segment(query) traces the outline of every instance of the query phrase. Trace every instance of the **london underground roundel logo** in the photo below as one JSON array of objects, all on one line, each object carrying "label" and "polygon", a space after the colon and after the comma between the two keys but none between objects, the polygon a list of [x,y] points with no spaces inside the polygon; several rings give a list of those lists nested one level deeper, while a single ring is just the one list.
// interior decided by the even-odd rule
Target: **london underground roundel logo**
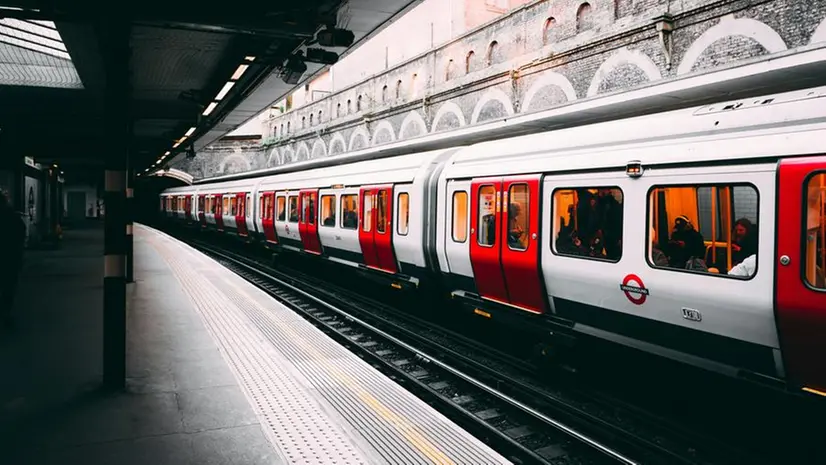
[{"label": "london underground roundel logo", "polygon": [[627,274],[624,278],[620,287],[630,302],[636,305],[641,305],[645,303],[646,299],[649,294],[649,290],[645,286],[641,278],[634,274]]}]

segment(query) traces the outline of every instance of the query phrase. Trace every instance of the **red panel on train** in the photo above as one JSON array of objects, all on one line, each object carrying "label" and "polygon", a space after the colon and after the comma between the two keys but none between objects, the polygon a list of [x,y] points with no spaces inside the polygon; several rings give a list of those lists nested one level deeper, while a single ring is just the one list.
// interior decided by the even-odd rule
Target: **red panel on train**
[{"label": "red panel on train", "polygon": [[320,240],[318,234],[317,215],[318,217],[317,206],[317,190],[303,190],[299,194],[301,212],[299,216],[299,232],[304,249],[307,252],[315,254],[321,254],[322,252]]},{"label": "red panel on train", "polygon": [[501,178],[475,179],[471,187],[471,203],[470,254],[474,277],[479,294],[483,297],[503,303],[509,303],[509,297],[500,261],[502,237],[501,232],[504,228],[498,226],[502,220],[501,204],[502,186]]},{"label": "red panel on train", "polygon": [[[817,270],[818,254],[823,254],[823,243],[824,227],[824,207],[826,196],[826,156],[782,160],[779,171],[777,255],[775,261],[777,267],[776,282],[776,313],[787,375],[793,382],[826,392],[826,372],[823,361],[826,357],[826,289],[822,281],[822,270]],[[817,244],[821,241],[820,252]]]}]

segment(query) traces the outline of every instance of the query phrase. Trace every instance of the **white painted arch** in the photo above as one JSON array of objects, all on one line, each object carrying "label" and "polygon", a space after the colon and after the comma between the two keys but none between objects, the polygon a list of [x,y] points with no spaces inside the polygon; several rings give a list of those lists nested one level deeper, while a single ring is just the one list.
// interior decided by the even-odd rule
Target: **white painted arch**
[{"label": "white painted arch", "polygon": [[[459,119],[460,127],[464,127],[467,123],[461,108],[455,103],[451,101],[447,101],[440,106],[434,117],[431,128],[431,132],[435,132],[438,125],[445,114],[450,113],[454,114]],[[404,127],[404,123],[402,124],[402,131]]]},{"label": "white painted arch", "polygon": [[313,159],[326,157],[328,154],[326,145],[323,140],[319,139],[314,142],[312,147],[311,156]]},{"label": "white painted arch", "polygon": [[174,168],[170,168],[166,170],[160,170],[156,172],[150,174],[150,176],[167,177],[181,181],[188,185],[192,184],[194,179],[192,175],[183,171]]},{"label": "white painted arch", "polygon": [[329,145],[328,154],[332,154],[332,149],[338,142],[342,148],[341,153],[347,152],[348,145],[341,133],[337,132],[332,136]]},{"label": "white painted arch", "polygon": [[787,50],[787,46],[780,35],[773,29],[764,23],[750,18],[736,18],[732,15],[726,15],[720,19],[719,23],[705,31],[687,50],[677,70],[678,75],[686,74],[690,72],[704,51],[717,41],[730,36],[741,36],[749,38],[757,42],[771,53],[775,53]]},{"label": "white painted arch", "polygon": [[310,149],[307,143],[303,141],[296,143],[295,157],[294,158],[299,161],[304,160],[310,160]]},{"label": "white painted arch", "polygon": [[530,105],[538,92],[544,88],[551,86],[557,86],[565,95],[569,102],[576,100],[577,98],[576,92],[571,82],[562,74],[555,72],[547,72],[537,79],[525,95],[521,109],[523,112],[530,107]]},{"label": "white painted arch", "polygon": [[826,19],[824,19],[815,30],[810,40],[810,45],[818,42],[822,42],[826,41]]},{"label": "white painted arch", "polygon": [[411,110],[405,117],[400,126],[399,136],[397,137],[402,138],[406,130],[410,125],[417,124],[421,127],[421,134],[427,134],[427,125],[423,117],[416,110]]},{"label": "white painted arch", "polygon": [[351,136],[349,143],[347,147],[348,151],[352,151],[357,137],[363,137],[365,142],[365,146],[370,147],[371,137],[363,126],[356,128]]},{"label": "white painted arch", "polygon": [[292,148],[288,146],[284,146],[281,150],[281,164],[285,164],[296,161],[297,157],[296,153]]},{"label": "white painted arch", "polygon": [[610,57],[601,64],[592,80],[586,95],[590,97],[597,95],[600,85],[609,75],[613,71],[619,67],[625,65],[632,65],[637,67],[645,74],[649,81],[655,81],[662,78],[660,71],[656,64],[643,52],[622,47]]},{"label": "white painted arch", "polygon": [[369,145],[374,147],[377,143],[378,134],[383,131],[387,131],[390,135],[390,142],[394,142],[396,140],[396,136],[392,126],[388,121],[383,120],[378,123],[371,139],[369,139]]},{"label": "white painted arch", "polygon": [[[283,164],[283,158],[279,152],[277,147],[273,147],[271,150],[269,155],[267,159],[267,167]],[[276,160],[274,165],[273,160]]]},{"label": "white painted arch", "polygon": [[243,155],[237,153],[228,156],[223,159],[218,169],[218,173],[224,173],[226,165],[232,162],[239,162],[245,166],[245,171],[249,171],[251,168],[251,164],[249,160]]},{"label": "white painted arch", "polygon": [[507,95],[502,91],[498,89],[489,89],[480,99],[474,108],[471,119],[471,124],[475,124],[478,120],[479,116],[485,105],[493,100],[501,102],[505,108],[506,112],[509,116],[514,114],[514,111],[512,103]]}]

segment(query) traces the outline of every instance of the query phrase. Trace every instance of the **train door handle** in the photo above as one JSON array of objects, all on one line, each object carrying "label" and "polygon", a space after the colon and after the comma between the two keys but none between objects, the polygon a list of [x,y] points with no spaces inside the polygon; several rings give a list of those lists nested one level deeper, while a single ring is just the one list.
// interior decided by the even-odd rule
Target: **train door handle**
[{"label": "train door handle", "polygon": [[791,260],[789,256],[787,255],[782,255],[780,258],[780,264],[784,266],[788,266],[791,262]]}]

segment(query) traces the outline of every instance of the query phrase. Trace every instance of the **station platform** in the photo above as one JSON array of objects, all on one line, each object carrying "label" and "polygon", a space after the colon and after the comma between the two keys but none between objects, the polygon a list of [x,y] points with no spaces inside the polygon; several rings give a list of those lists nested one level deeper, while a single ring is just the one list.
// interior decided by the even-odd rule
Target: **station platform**
[{"label": "station platform", "polygon": [[127,392],[111,393],[100,391],[102,334],[102,228],[68,231],[62,250],[27,254],[16,313],[20,323],[11,333],[0,335],[0,361],[4,365],[0,390],[0,456],[0,463],[19,464],[458,464],[502,464],[510,462],[259,289],[192,248],[148,227],[135,225],[135,283],[128,286],[127,345]]}]

